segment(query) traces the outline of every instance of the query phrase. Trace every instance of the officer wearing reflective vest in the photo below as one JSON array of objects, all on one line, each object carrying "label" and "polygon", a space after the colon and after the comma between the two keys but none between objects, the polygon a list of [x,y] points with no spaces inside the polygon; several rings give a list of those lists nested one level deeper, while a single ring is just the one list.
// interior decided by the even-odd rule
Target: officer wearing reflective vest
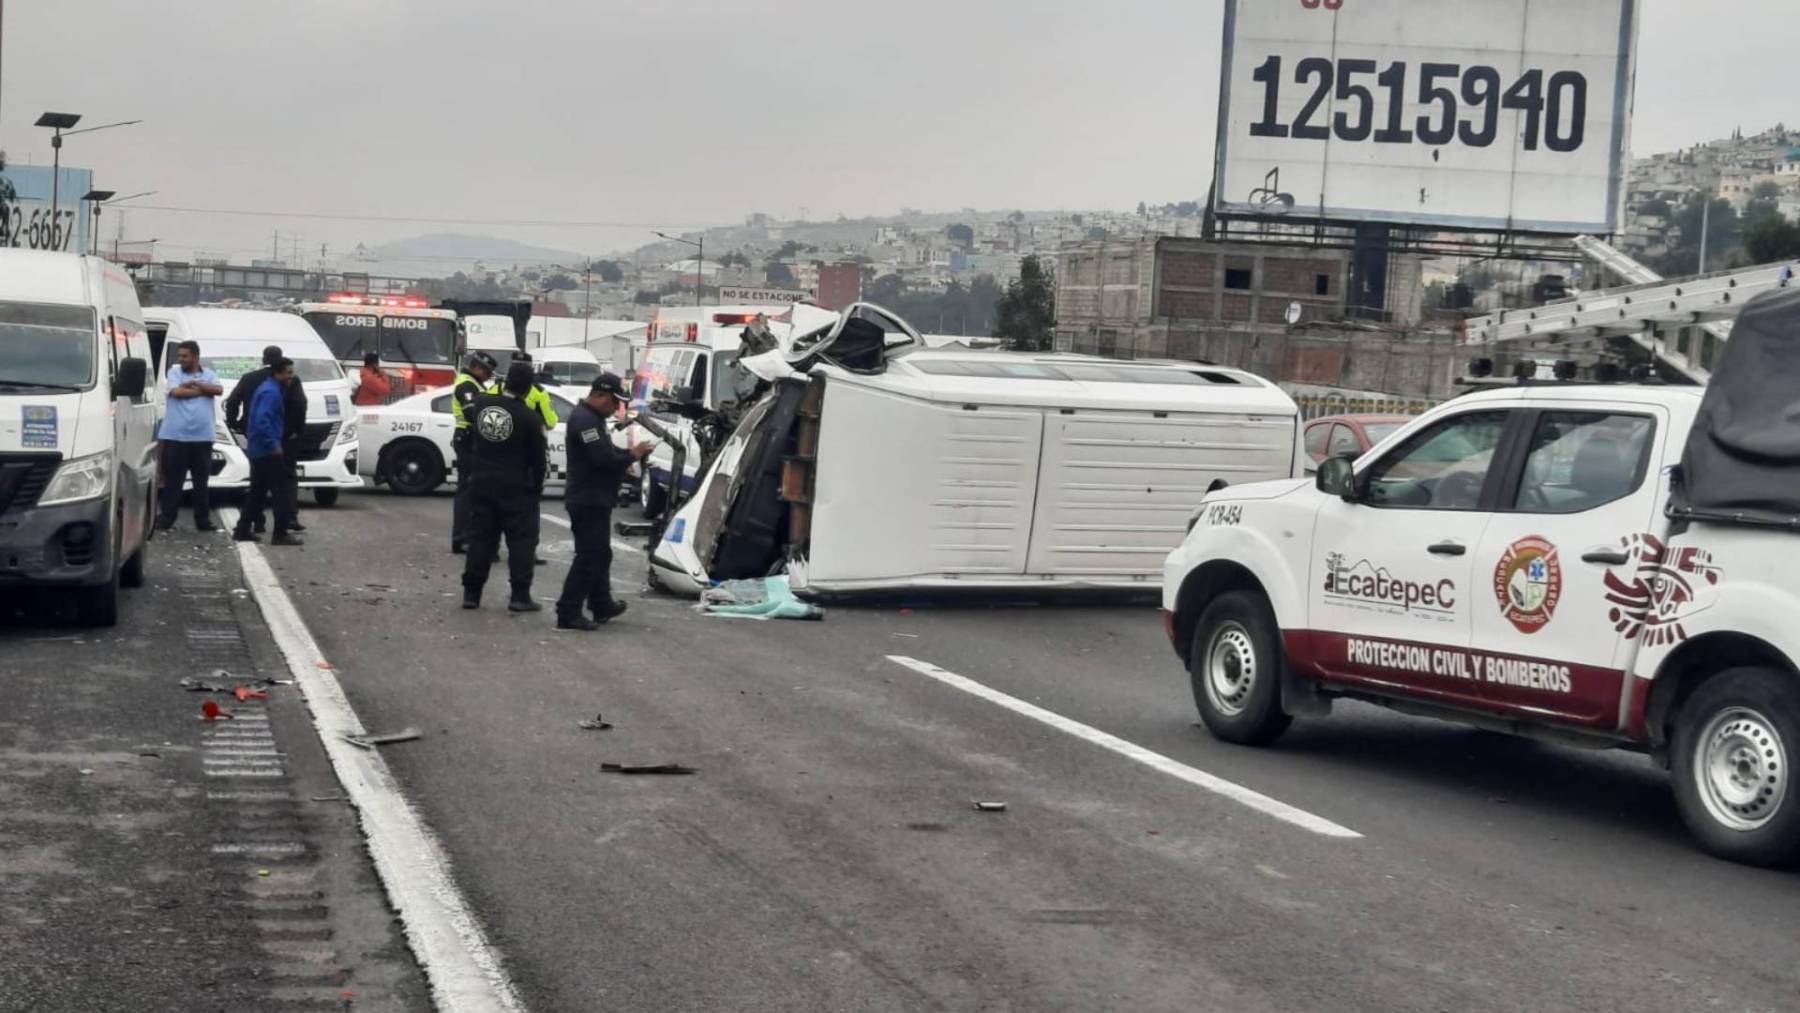
[{"label": "officer wearing reflective vest", "polygon": [[463,372],[456,377],[452,389],[451,410],[456,424],[452,440],[457,484],[453,499],[452,552],[458,554],[465,552],[470,522],[470,454],[472,433],[466,412],[477,396],[495,392],[494,375],[498,362],[486,351],[474,351],[468,355]]},{"label": "officer wearing reflective vest", "polygon": [[538,612],[542,607],[531,598],[533,562],[539,535],[538,497],[546,477],[545,436],[537,416],[524,407],[523,398],[531,385],[531,367],[525,363],[511,364],[502,394],[478,394],[464,410],[470,420],[471,508],[468,551],[463,580],[463,608],[477,608],[503,534],[507,544],[511,594],[507,609],[514,612]]},{"label": "officer wearing reflective vest", "polygon": [[[554,428],[560,421],[552,405],[548,394],[536,380],[536,373],[534,368],[532,387],[523,400],[526,408],[541,416],[546,433]],[[533,361],[530,354],[522,351],[515,351],[512,356],[512,363],[524,363],[530,365]]]}]

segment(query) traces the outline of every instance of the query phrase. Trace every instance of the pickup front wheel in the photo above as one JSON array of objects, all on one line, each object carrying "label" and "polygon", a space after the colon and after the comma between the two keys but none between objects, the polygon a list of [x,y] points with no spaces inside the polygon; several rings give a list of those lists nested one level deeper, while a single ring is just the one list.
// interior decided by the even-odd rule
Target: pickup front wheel
[{"label": "pickup front wheel", "polygon": [[1795,780],[1791,765],[1800,754],[1800,687],[1792,674],[1763,668],[1741,668],[1724,671],[1702,684],[1680,707],[1671,741],[1671,767],[1679,810],[1685,824],[1706,850],[1725,859],[1759,865],[1785,865],[1800,860],[1800,798],[1795,797]]},{"label": "pickup front wheel", "polygon": [[1279,632],[1273,612],[1264,596],[1253,592],[1237,591],[1218,596],[1203,612],[1197,625],[1189,665],[1193,693],[1202,721],[1215,737],[1238,744],[1259,745],[1275,740],[1288,726],[1292,718],[1280,707],[1280,676],[1283,657]]}]

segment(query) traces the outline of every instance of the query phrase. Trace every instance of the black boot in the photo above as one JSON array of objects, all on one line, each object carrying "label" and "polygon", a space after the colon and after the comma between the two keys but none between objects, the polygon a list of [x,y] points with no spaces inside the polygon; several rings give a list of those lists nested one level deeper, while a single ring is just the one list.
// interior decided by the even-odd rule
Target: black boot
[{"label": "black boot", "polygon": [[508,610],[515,613],[536,612],[542,610],[542,605],[531,598],[529,587],[520,587],[516,585],[512,589],[512,593],[508,605]]}]

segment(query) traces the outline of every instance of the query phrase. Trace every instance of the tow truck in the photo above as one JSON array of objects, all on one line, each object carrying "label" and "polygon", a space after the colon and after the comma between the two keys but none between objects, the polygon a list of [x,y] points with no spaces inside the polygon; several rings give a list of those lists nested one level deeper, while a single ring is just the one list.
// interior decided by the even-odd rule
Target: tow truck
[{"label": "tow truck", "polygon": [[1643,750],[1669,770],[1681,818],[1703,849],[1727,859],[1770,866],[1800,861],[1800,803],[1791,766],[1800,756],[1800,514],[1800,348],[1800,288],[1773,288],[1743,309],[1704,386],[1530,383],[1466,394],[1434,409],[1365,454],[1324,459],[1314,477],[1228,487],[1208,493],[1165,567],[1163,618],[1204,724],[1217,738],[1244,744],[1269,744],[1297,717],[1322,716],[1343,699],[1581,746]]}]

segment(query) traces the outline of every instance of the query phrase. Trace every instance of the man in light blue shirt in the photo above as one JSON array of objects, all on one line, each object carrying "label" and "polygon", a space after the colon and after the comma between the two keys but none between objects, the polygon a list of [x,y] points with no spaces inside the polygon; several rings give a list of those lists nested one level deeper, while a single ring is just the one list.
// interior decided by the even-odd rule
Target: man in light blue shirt
[{"label": "man in light blue shirt", "polygon": [[214,372],[201,365],[199,345],[191,340],[178,344],[178,364],[168,371],[165,414],[159,433],[163,487],[157,529],[165,532],[174,526],[184,481],[192,479],[195,526],[200,533],[215,530],[210,518],[208,490],[215,425],[215,399],[224,392]]}]

